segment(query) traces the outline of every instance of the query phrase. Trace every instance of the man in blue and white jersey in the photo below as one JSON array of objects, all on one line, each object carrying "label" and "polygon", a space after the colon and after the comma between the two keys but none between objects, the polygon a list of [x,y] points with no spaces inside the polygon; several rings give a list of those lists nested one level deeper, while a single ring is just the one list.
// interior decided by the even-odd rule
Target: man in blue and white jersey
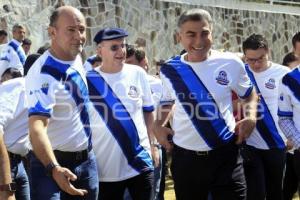
[{"label": "man in blue and white jersey", "polygon": [[242,149],[242,155],[244,159],[244,167],[247,185],[247,200],[282,200],[283,198],[282,190],[284,166],[285,166],[285,155],[286,139],[279,127],[278,122],[277,110],[278,108],[278,88],[280,80],[286,73],[290,71],[287,67],[274,63],[269,60],[269,49],[267,40],[262,35],[256,34],[251,34],[243,43],[243,49],[246,65],[246,70],[251,80],[254,85],[259,96],[259,102],[257,112],[257,121],[256,126],[249,138],[246,139],[246,144]]},{"label": "man in blue and white jersey", "polygon": [[[140,67],[143,69],[147,72],[148,72],[149,63],[148,62],[144,48],[138,47],[133,46],[135,45],[128,45],[127,43],[126,52],[126,61],[124,61],[128,64],[137,65],[135,66]],[[163,155],[161,147],[155,139],[154,143],[152,144],[154,149],[158,150],[159,156],[159,160],[153,162],[156,164],[154,170],[154,182],[153,186],[154,186],[153,192],[154,192],[153,200],[159,200],[163,195],[164,191],[160,191],[161,187],[161,181],[162,181],[166,180],[161,176],[165,173],[162,173],[163,167],[162,162],[163,160],[162,155]],[[158,105],[159,105],[162,94],[162,83],[160,79],[159,78],[147,73],[147,78],[150,85],[150,87],[153,99],[155,104],[154,103],[156,109]],[[161,195],[160,197],[158,196]]]},{"label": "man in blue and white jersey", "polygon": [[[27,101],[25,95],[25,82],[20,72],[18,75],[19,77],[14,78],[13,71],[9,70],[10,68],[3,73],[3,75],[0,71],[1,82],[0,87],[0,133],[4,133],[4,142],[6,146],[10,160],[10,164],[12,180],[15,184],[15,196],[17,200],[30,200],[30,196],[29,181],[22,161],[22,157],[26,156],[29,150],[28,128],[27,105]],[[7,66],[9,65],[7,61]]]},{"label": "man in blue and white jersey", "polygon": [[26,78],[26,89],[28,97],[29,109],[29,132],[33,150],[29,154],[30,164],[31,190],[31,198],[34,200],[63,199],[67,200],[80,199],[96,200],[98,195],[98,177],[95,156],[92,149],[89,112],[89,103],[88,90],[81,58],[78,54],[82,51],[86,38],[86,23],[83,14],[76,8],[69,6],[62,6],[55,10],[50,17],[50,22],[48,30],[51,40],[51,46],[34,64],[29,71]]},{"label": "man in blue and white jersey", "polygon": [[[300,65],[290,72],[283,76],[279,86],[278,113],[279,119],[279,125],[281,129],[287,138],[292,144],[295,150],[294,151],[293,165],[298,181],[299,185],[300,183],[300,125]],[[294,44],[294,38],[300,39],[300,33],[298,32],[293,39],[293,46]],[[298,187],[298,193],[300,192]]]},{"label": "man in blue and white jersey", "polygon": [[26,58],[26,56],[23,48],[22,47],[22,42],[25,38],[26,31],[25,27],[19,24],[15,24],[12,29],[13,39],[6,44],[6,48],[5,46],[0,53],[0,68],[4,67],[4,65],[6,65],[4,61],[8,61],[9,63],[9,67],[11,67],[18,68],[22,73],[23,75],[23,66],[25,62]]},{"label": "man in blue and white jersey", "polygon": [[151,92],[146,73],[144,70],[133,65],[125,64],[126,54],[125,37],[129,36],[125,30],[118,28],[107,28],[99,31],[96,35],[94,39],[98,46],[98,51],[103,60],[101,66],[88,73],[87,78],[89,89],[90,98],[94,106],[94,113],[91,118],[94,122],[92,127],[93,131],[93,147],[95,151],[97,159],[100,183],[99,190],[99,199],[104,200],[112,200],[123,199],[125,189],[127,188],[132,198],[139,200],[150,200],[152,192],[153,170],[152,158],[154,150],[150,145],[149,139],[154,139],[152,133],[154,103],[152,99]]},{"label": "man in blue and white jersey", "polygon": [[91,70],[99,66],[99,64],[100,66],[102,61],[101,57],[98,56],[98,55],[95,55],[88,57],[86,61],[85,61],[83,66],[86,72]]},{"label": "man in blue and white jersey", "polygon": [[[176,198],[180,200],[198,199],[207,200],[209,191],[214,199],[246,199],[246,188],[242,162],[236,143],[240,143],[249,136],[255,126],[257,98],[243,64],[238,57],[230,53],[223,53],[211,50],[212,40],[212,20],[210,15],[207,11],[200,9],[194,9],[184,12],[178,19],[178,38],[187,53],[172,58],[161,67],[161,79],[163,83],[163,93],[160,110],[155,125],[155,135],[159,142],[170,151],[172,147],[170,138],[173,134],[173,148],[171,170],[173,176]],[[233,114],[231,92],[236,92],[243,101],[246,110],[244,119],[236,125]],[[172,130],[164,126],[172,110],[175,105],[173,115]],[[235,129],[240,130],[235,133]]]}]

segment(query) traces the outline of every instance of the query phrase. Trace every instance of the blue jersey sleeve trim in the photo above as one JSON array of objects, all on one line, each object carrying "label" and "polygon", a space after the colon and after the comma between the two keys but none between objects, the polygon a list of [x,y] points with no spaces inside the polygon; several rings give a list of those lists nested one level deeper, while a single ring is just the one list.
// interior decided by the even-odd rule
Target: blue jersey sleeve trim
[{"label": "blue jersey sleeve trim", "polygon": [[243,99],[244,99],[250,96],[251,93],[253,89],[253,85],[250,85],[252,86],[248,88],[246,92],[243,96],[238,96]]},{"label": "blue jersey sleeve trim", "polygon": [[51,115],[49,113],[35,112],[30,112],[28,115],[28,117],[35,116],[42,116],[46,117],[51,118]]},{"label": "blue jersey sleeve trim", "polygon": [[143,111],[146,112],[153,112],[154,110],[154,106],[146,106],[148,107],[143,107]]},{"label": "blue jersey sleeve trim", "polygon": [[293,117],[293,112],[287,112],[278,110],[277,115],[281,117]]}]

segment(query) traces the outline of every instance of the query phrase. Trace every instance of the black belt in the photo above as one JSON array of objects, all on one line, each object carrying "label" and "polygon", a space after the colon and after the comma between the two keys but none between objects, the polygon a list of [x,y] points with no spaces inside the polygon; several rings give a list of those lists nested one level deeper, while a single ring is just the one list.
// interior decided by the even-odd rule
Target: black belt
[{"label": "black belt", "polygon": [[174,145],[174,151],[181,152],[184,154],[191,154],[199,156],[208,156],[211,152],[213,150],[207,151],[197,151],[186,149],[176,145],[175,143]]},{"label": "black belt", "polygon": [[89,153],[92,149],[91,145],[88,149],[80,151],[74,152],[67,152],[56,150],[54,150],[54,155],[55,153],[56,158],[58,161],[65,160],[80,161],[84,161],[88,159],[88,155]]},{"label": "black belt", "polygon": [[17,154],[11,153],[13,152],[8,152],[9,157],[11,161],[13,160],[19,162],[23,161],[22,160],[22,156]]}]

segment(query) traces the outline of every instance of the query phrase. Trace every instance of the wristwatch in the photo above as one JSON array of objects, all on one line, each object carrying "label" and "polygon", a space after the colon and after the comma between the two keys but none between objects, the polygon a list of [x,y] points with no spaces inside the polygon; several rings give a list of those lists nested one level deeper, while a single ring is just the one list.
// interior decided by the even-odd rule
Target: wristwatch
[{"label": "wristwatch", "polygon": [[16,183],[12,182],[12,183],[1,185],[0,186],[0,191],[4,191],[15,192],[16,190]]},{"label": "wristwatch", "polygon": [[50,177],[52,177],[52,172],[55,167],[60,166],[60,165],[56,163],[51,162],[45,167],[46,169],[46,175]]}]

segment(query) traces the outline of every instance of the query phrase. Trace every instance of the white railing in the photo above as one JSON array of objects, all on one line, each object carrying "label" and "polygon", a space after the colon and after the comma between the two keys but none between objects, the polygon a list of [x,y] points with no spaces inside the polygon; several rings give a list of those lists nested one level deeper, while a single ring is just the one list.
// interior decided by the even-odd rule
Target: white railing
[{"label": "white railing", "polygon": [[300,0],[293,1],[285,0],[287,1],[279,0],[268,0],[265,2],[269,2],[271,5],[276,4],[281,4],[284,3],[282,4],[292,5],[290,6],[295,5],[300,5]]}]

